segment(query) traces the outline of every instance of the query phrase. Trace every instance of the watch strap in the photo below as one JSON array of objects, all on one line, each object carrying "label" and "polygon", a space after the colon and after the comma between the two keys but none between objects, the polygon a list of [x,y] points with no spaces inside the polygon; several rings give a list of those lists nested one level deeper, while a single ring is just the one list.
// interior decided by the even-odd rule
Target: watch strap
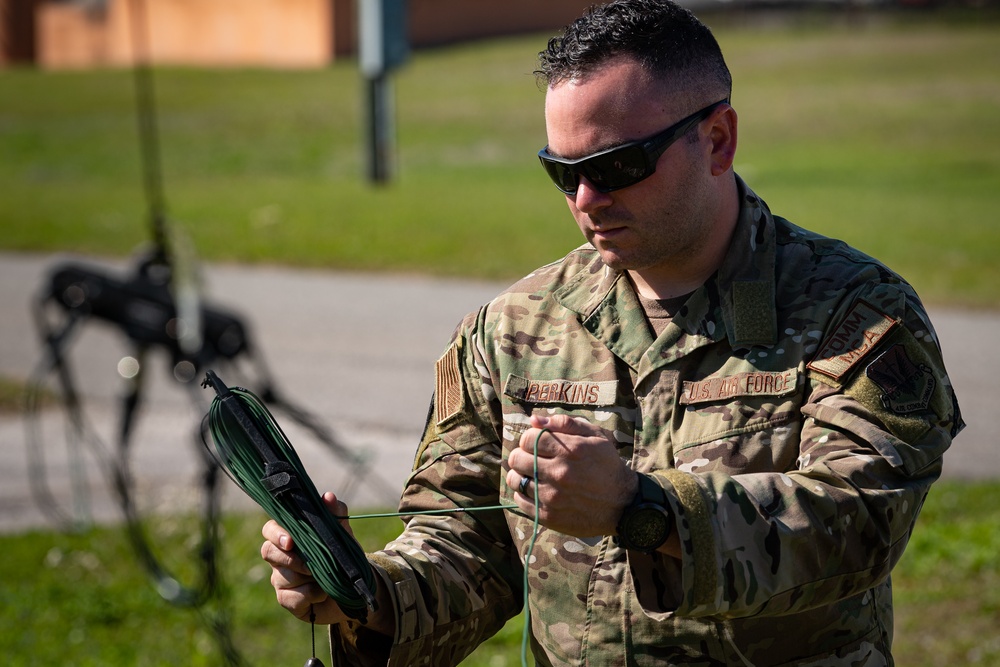
[{"label": "watch strap", "polygon": [[654,503],[662,506],[666,508],[668,504],[666,495],[661,486],[654,480],[652,476],[642,473],[637,473],[639,481],[637,493],[630,506],[635,506],[642,503]]}]

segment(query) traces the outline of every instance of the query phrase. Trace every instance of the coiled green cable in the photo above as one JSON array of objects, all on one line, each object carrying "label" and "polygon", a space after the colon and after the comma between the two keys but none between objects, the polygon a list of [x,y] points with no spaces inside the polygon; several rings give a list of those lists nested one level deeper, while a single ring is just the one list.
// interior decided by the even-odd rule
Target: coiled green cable
[{"label": "coiled green cable", "polygon": [[368,612],[378,609],[375,601],[376,579],[362,548],[327,509],[287,437],[260,399],[248,390],[239,387],[227,388],[213,371],[208,371],[203,385],[213,387],[217,394],[210,407],[208,420],[218,459],[235,483],[241,488],[291,535],[295,546],[321,588],[351,617],[365,620]]},{"label": "coiled green cable", "polygon": [[[376,580],[363,549],[340,523],[340,519],[354,519],[438,514],[490,510],[519,510],[516,505],[499,505],[483,507],[383,513],[337,517],[328,511],[290,442],[270,412],[257,396],[245,388],[226,386],[210,369],[201,385],[214,388],[216,395],[209,408],[208,421],[218,460],[233,481],[271,517],[290,533],[297,550],[322,589],[351,617],[365,620],[368,612],[378,609],[375,600]],[[538,532],[539,501],[536,492],[534,499],[535,514],[531,539],[525,555],[523,582],[525,598],[521,658],[522,665],[526,666],[530,628],[530,614],[528,600],[528,571]],[[538,479],[538,440],[547,429],[543,429],[536,438],[533,455],[533,479]]]}]

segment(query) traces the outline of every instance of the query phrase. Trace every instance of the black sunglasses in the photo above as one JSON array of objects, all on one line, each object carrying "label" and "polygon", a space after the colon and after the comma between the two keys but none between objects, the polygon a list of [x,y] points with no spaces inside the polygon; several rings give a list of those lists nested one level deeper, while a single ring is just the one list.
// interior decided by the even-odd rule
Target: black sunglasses
[{"label": "black sunglasses", "polygon": [[658,160],[668,147],[692,128],[707,117],[719,106],[728,102],[728,98],[706,107],[688,116],[659,133],[649,138],[624,144],[577,159],[567,159],[554,156],[548,152],[548,146],[539,151],[538,155],[542,165],[558,189],[569,196],[577,192],[580,176],[585,177],[597,191],[605,193],[624,188],[639,182],[653,174]]}]

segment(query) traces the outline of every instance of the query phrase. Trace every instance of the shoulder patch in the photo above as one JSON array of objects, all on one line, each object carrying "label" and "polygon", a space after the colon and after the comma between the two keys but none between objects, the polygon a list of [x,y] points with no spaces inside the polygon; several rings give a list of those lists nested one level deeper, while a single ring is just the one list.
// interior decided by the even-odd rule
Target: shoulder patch
[{"label": "shoulder patch", "polygon": [[435,421],[439,426],[456,415],[462,410],[464,402],[464,391],[462,378],[459,366],[459,356],[460,343],[457,339],[438,360],[435,365]]},{"label": "shoulder patch", "polygon": [[873,349],[899,323],[865,301],[858,299],[849,312],[833,333],[826,338],[815,358],[807,364],[808,368],[835,380],[839,381]]},{"label": "shoulder patch", "polygon": [[903,345],[897,343],[876,358],[866,369],[865,374],[883,393],[881,399],[885,408],[897,414],[904,414],[927,409],[936,385],[936,380],[930,368],[912,361]]}]

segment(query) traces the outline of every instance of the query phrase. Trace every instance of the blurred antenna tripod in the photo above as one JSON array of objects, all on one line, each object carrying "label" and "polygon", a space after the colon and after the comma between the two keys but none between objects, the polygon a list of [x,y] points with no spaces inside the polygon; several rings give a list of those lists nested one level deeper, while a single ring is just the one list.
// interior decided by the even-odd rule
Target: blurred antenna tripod
[{"label": "blurred antenna tripod", "polygon": [[[130,275],[118,276],[99,266],[69,261],[53,268],[34,305],[34,317],[44,352],[29,382],[25,400],[29,475],[33,495],[40,508],[62,527],[73,527],[89,521],[88,485],[81,444],[96,459],[123,512],[132,547],[162,597],[174,605],[203,609],[210,601],[220,602],[223,593],[217,559],[219,547],[219,468],[204,446],[205,421],[192,430],[200,465],[201,531],[197,580],[186,585],[164,563],[152,543],[137,502],[135,480],[131,469],[133,436],[144,399],[144,374],[151,351],[167,352],[171,374],[187,394],[200,415],[207,413],[208,402],[196,379],[207,366],[250,366],[256,391],[267,404],[300,425],[346,465],[341,494],[360,482],[375,486],[391,503],[397,493],[370,469],[369,462],[339,442],[319,419],[288,401],[276,387],[273,378],[252,345],[247,326],[234,313],[204,304],[192,250],[167,223],[164,199],[144,0],[130,0],[138,128],[152,244]],[[133,354],[122,359],[132,367],[121,374],[128,379],[112,453],[89,422],[69,357],[70,346],[83,324],[101,321],[122,333]],[[64,511],[48,483],[40,420],[40,398],[49,382],[56,383],[63,413],[73,507]],[[206,618],[229,665],[243,663],[230,638],[228,614],[224,610]]]}]

